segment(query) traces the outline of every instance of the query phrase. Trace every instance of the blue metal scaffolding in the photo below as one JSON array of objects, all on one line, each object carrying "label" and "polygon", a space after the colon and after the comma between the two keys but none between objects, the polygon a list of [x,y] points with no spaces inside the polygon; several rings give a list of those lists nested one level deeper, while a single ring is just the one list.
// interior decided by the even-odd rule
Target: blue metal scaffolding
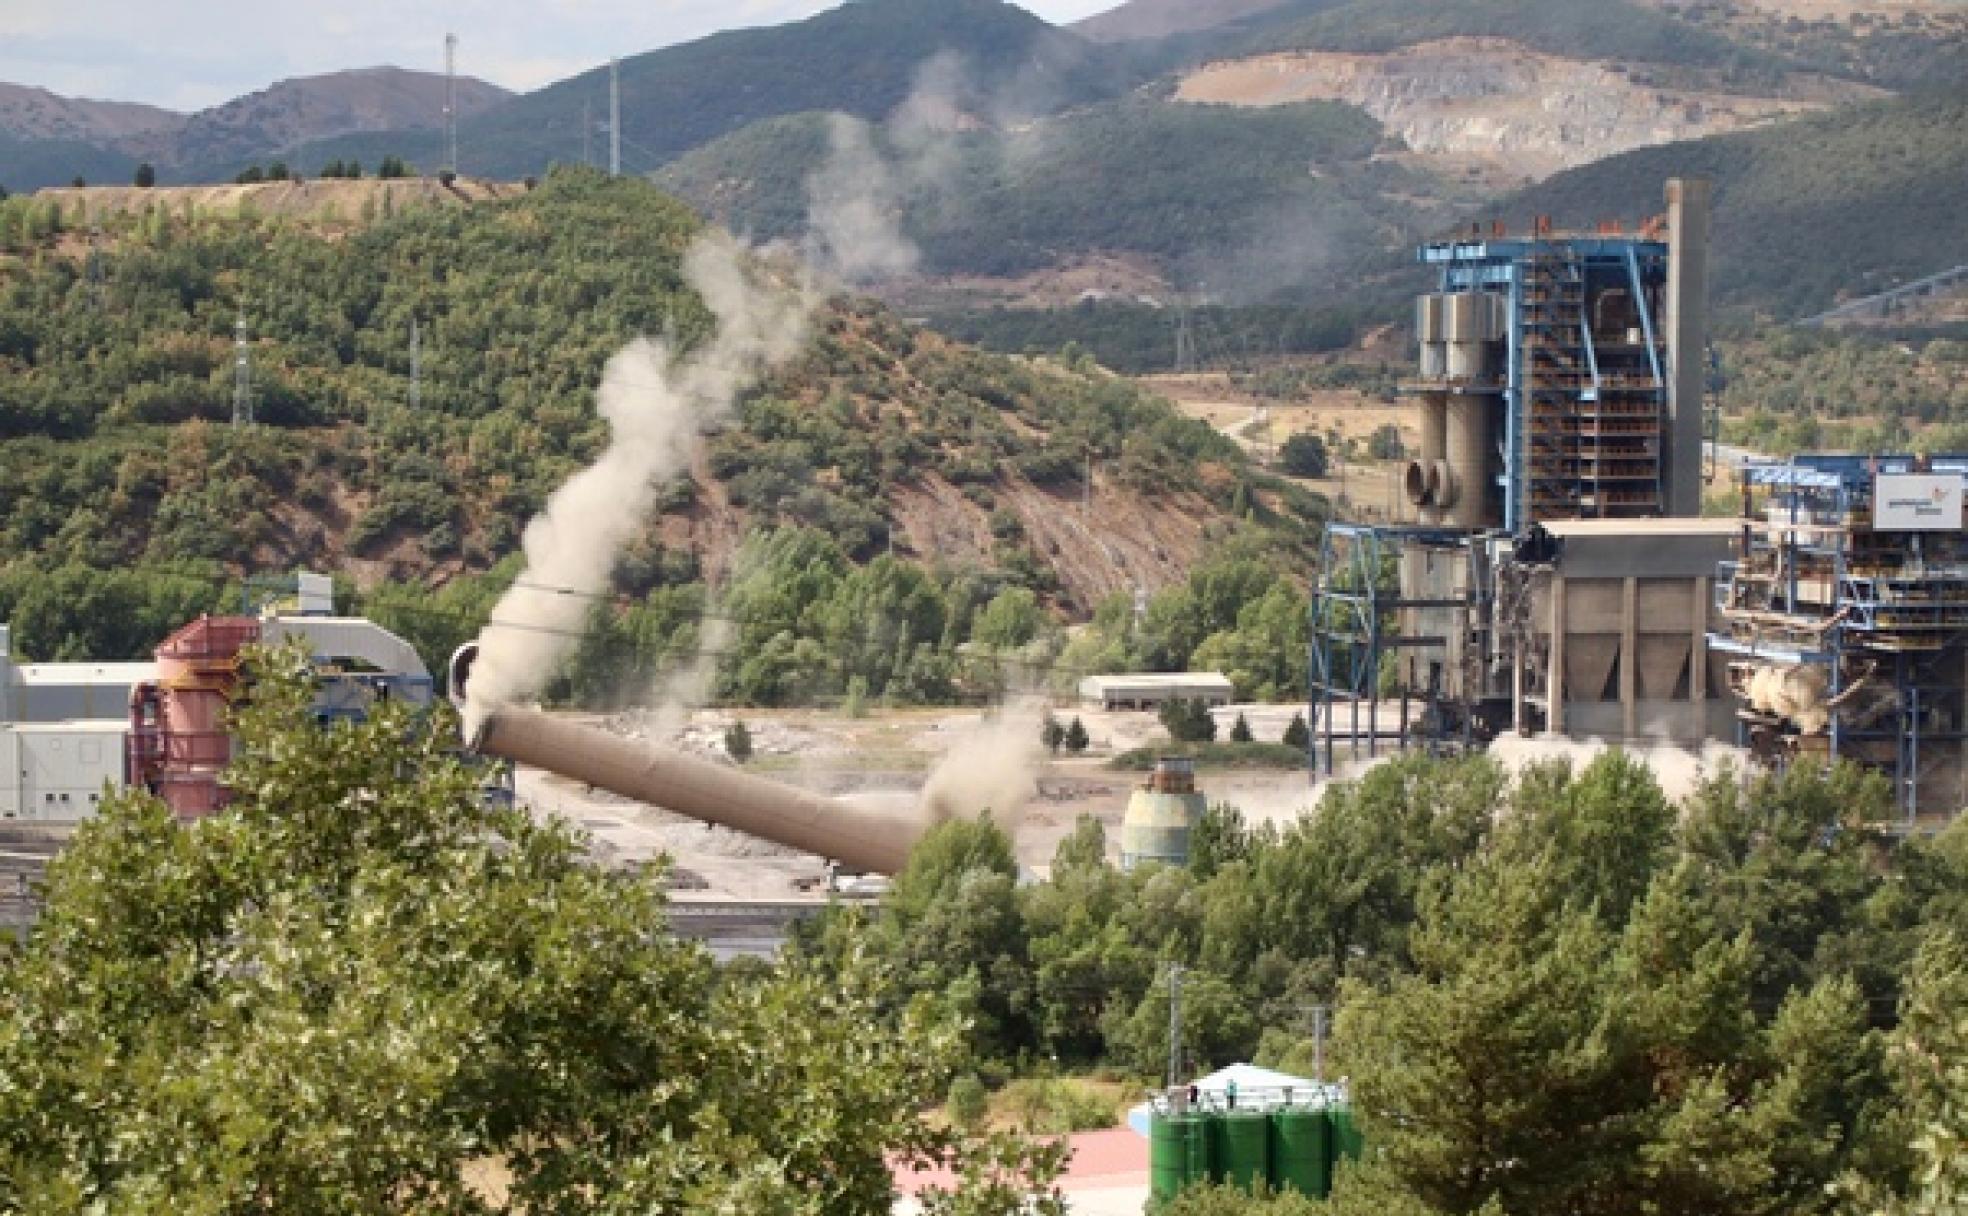
[{"label": "blue metal scaffolding", "polygon": [[1620,236],[1541,236],[1533,238],[1456,241],[1423,245],[1419,260],[1439,268],[1443,294],[1482,293],[1504,300],[1506,357],[1502,376],[1487,384],[1458,384],[1450,391],[1500,397],[1505,417],[1496,467],[1506,531],[1516,534],[1533,522],[1573,518],[1634,518],[1660,515],[1666,506],[1668,398],[1663,327],[1656,316],[1667,278],[1668,246],[1660,240]]},{"label": "blue metal scaffolding", "polygon": [[[1377,756],[1382,742],[1406,750],[1412,737],[1411,716],[1415,691],[1402,679],[1392,697],[1400,712],[1392,729],[1381,725],[1381,675],[1385,658],[1405,648],[1446,648],[1448,637],[1402,633],[1401,613],[1433,609],[1473,609],[1471,596],[1443,598],[1404,597],[1400,590],[1400,555],[1407,545],[1420,545],[1469,551],[1470,533],[1452,529],[1334,522],[1326,526],[1312,599],[1308,690],[1309,760],[1313,772],[1334,773],[1336,750],[1343,741],[1353,758]],[[1469,744],[1470,719],[1467,714],[1444,715],[1440,710],[1449,699],[1441,688],[1419,689],[1431,723],[1455,722]]]},{"label": "blue metal scaffolding", "polygon": [[[1910,824],[1923,808],[1923,786],[1936,769],[1968,762],[1968,758],[1968,538],[1958,529],[1922,532],[1877,530],[1872,527],[1874,477],[1882,473],[1968,473],[1968,457],[1934,457],[1922,464],[1912,457],[1814,456],[1779,465],[1754,465],[1744,471],[1745,523],[1741,557],[1720,566],[1715,591],[1716,630],[1708,638],[1711,649],[1738,656],[1745,666],[1816,671],[1823,685],[1827,718],[1819,746],[1816,733],[1787,729],[1753,703],[1743,712],[1739,743],[1768,752],[1779,739],[1791,757],[1820,749],[1827,763],[1855,759],[1889,775],[1898,809]],[[1764,494],[1764,517],[1750,519],[1756,490]],[[1960,791],[1931,798],[1953,809]]]}]

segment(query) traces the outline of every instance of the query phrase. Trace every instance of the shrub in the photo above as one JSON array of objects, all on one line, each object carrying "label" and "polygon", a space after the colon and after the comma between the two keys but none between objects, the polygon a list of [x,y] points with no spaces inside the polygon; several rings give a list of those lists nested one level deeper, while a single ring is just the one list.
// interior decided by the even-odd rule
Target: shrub
[{"label": "shrub", "polygon": [[967,1073],[953,1079],[947,1092],[946,1111],[952,1125],[967,1131],[974,1131],[982,1125],[988,1113],[988,1093],[982,1081],[974,1074]]},{"label": "shrub", "polygon": [[727,753],[734,762],[741,764],[747,763],[754,753],[753,740],[748,727],[742,719],[733,722],[724,732],[724,744]]}]

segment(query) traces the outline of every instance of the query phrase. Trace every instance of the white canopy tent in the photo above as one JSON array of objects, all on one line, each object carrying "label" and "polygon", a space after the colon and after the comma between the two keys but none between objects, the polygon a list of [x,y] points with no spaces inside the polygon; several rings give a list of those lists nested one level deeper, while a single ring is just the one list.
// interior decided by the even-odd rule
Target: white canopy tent
[{"label": "white canopy tent", "polygon": [[[1285,1106],[1310,1107],[1341,1105],[1347,1101],[1346,1082],[1326,1083],[1240,1062],[1190,1082],[1197,1092],[1197,1109],[1208,1111],[1228,1109],[1233,1091],[1237,1110],[1268,1111]],[[1151,1114],[1158,1109],[1166,1113],[1170,1107],[1165,1097],[1158,1097],[1128,1110],[1127,1126],[1144,1137],[1149,1136]]]}]

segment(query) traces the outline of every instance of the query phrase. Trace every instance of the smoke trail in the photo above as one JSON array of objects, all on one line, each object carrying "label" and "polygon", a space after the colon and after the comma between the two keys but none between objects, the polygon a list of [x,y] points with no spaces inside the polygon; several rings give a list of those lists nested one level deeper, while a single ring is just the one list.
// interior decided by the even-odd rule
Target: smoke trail
[{"label": "smoke trail", "polygon": [[661,484],[684,470],[700,431],[728,421],[739,391],[801,348],[813,299],[805,280],[792,285],[766,283],[730,237],[714,234],[700,237],[684,255],[684,276],[717,318],[716,334],[695,350],[679,355],[665,342],[638,338],[608,361],[598,395],[598,410],[610,425],[609,443],[599,458],[558,488],[522,536],[526,568],[493,610],[468,687],[466,730],[473,730],[490,707],[538,696],[578,642],[594,595],[605,591],[621,552],[647,519]]}]

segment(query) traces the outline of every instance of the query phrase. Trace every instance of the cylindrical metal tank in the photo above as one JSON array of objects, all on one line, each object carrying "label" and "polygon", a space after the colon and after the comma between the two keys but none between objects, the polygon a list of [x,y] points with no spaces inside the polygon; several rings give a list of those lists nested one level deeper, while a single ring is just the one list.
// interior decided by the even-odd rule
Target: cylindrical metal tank
[{"label": "cylindrical metal tank", "polygon": [[1286,1107],[1272,1113],[1271,1182],[1276,1190],[1290,1189],[1313,1199],[1326,1199],[1330,1191],[1330,1133],[1327,1113],[1322,1109]]},{"label": "cylindrical metal tank", "polygon": [[1474,381],[1487,378],[1492,368],[1491,352],[1498,335],[1493,297],[1485,293],[1465,292],[1447,295],[1444,311],[1445,331],[1447,344],[1446,373],[1451,380]]},{"label": "cylindrical metal tank", "polygon": [[1189,1135],[1187,1124],[1194,1121],[1194,1116],[1166,1116],[1158,1113],[1151,1116],[1150,1141],[1150,1171],[1151,1195],[1158,1201],[1167,1202],[1180,1193],[1188,1183],[1189,1175],[1188,1159]]},{"label": "cylindrical metal tank", "polygon": [[1450,483],[1437,492],[1437,501],[1441,502],[1445,494],[1452,501],[1445,508],[1445,521],[1454,527],[1477,528],[1491,526],[1496,522],[1490,509],[1492,495],[1488,474],[1492,436],[1491,432],[1492,404],[1487,398],[1463,396],[1453,399],[1449,406],[1447,463]]},{"label": "cylindrical metal tank", "polygon": [[927,814],[899,817],[783,785],[712,763],[508,705],[487,712],[472,741],[473,750],[554,772],[620,795],[828,858],[854,870],[892,874],[902,869],[914,845],[932,825]]},{"label": "cylindrical metal tank", "polygon": [[1419,457],[1424,463],[1446,458],[1448,398],[1446,394],[1431,393],[1422,395],[1420,402],[1420,432]]},{"label": "cylindrical metal tank", "polygon": [[1329,1112],[1331,1122],[1330,1131],[1330,1159],[1335,1165],[1342,1160],[1358,1160],[1364,1153],[1364,1141],[1349,1107],[1333,1107]]},{"label": "cylindrical metal tank", "polygon": [[1192,1115],[1185,1120],[1184,1131],[1187,1143],[1185,1184],[1191,1186],[1206,1184],[1215,1176],[1213,1170],[1213,1138],[1211,1132],[1212,1118],[1200,1115]]},{"label": "cylindrical metal tank", "polygon": [[1436,293],[1418,297],[1416,326],[1419,345],[1419,375],[1425,379],[1437,379],[1445,375],[1447,354],[1444,324],[1444,296]]},{"label": "cylindrical metal tank", "polygon": [[1216,1118],[1217,1142],[1220,1153],[1214,1163],[1214,1176],[1224,1183],[1250,1192],[1260,1182],[1267,1182],[1270,1174],[1270,1118],[1262,1113],[1232,1111]]},{"label": "cylindrical metal tank", "polygon": [[1185,758],[1162,758],[1147,782],[1132,793],[1122,824],[1122,868],[1127,871],[1147,862],[1184,866],[1188,861],[1190,837],[1208,807],[1205,797],[1195,787],[1193,761]]}]

